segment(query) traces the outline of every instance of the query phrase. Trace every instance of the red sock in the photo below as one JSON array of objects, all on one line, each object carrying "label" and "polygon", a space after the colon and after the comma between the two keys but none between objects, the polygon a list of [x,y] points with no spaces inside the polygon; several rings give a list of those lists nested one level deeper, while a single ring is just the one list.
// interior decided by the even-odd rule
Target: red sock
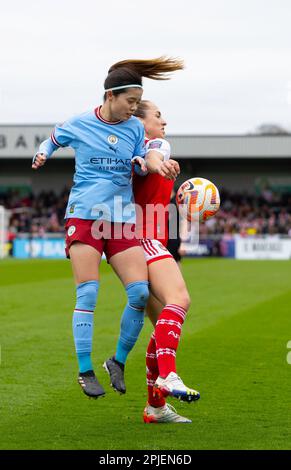
[{"label": "red sock", "polygon": [[148,392],[148,402],[151,406],[158,407],[164,406],[166,402],[163,397],[158,395],[154,396],[153,391],[153,387],[156,380],[159,375],[159,371],[158,366],[156,354],[156,345],[154,333],[153,333],[150,339],[147,350],[146,357],[146,372]]},{"label": "red sock", "polygon": [[160,315],[155,328],[156,351],[159,373],[160,376],[164,378],[171,372],[176,372],[176,351],[179,343],[181,332],[181,328],[187,312],[180,306],[174,304],[170,304],[165,306]]}]

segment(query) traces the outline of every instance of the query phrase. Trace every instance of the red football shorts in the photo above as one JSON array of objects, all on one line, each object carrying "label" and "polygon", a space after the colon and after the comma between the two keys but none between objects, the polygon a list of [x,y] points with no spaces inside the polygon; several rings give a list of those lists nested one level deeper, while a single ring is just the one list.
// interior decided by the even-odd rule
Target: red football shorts
[{"label": "red football shorts", "polygon": [[108,263],[112,256],[129,248],[137,246],[141,246],[140,240],[135,237],[135,224],[119,223],[113,223],[101,221],[88,220],[75,218],[68,218],[65,225],[66,231],[65,247],[67,259],[69,256],[69,250],[71,245],[75,242],[79,242],[93,247],[101,254],[105,253],[107,261]]}]

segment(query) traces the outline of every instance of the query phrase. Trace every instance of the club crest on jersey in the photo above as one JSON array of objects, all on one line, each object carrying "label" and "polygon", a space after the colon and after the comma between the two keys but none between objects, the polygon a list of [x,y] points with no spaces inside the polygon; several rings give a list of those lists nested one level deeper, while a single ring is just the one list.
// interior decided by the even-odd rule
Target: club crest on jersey
[{"label": "club crest on jersey", "polygon": [[68,236],[72,236],[75,232],[76,231],[76,227],[74,226],[70,226],[67,233],[68,233]]},{"label": "club crest on jersey", "polygon": [[113,135],[109,135],[107,141],[108,139],[109,144],[114,145],[116,145],[118,141],[118,140],[117,136]]}]

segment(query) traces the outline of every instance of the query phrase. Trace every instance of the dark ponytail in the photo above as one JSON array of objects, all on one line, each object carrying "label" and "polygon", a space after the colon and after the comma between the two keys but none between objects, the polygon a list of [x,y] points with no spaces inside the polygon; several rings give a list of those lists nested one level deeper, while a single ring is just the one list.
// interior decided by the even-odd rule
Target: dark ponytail
[{"label": "dark ponytail", "polygon": [[[107,78],[105,79],[104,86],[105,90],[116,87],[129,85],[133,84],[142,86],[142,78],[144,77],[156,80],[166,80],[170,79],[169,73],[177,70],[181,70],[184,68],[184,64],[183,60],[164,56],[155,59],[143,60],[126,60],[115,63],[109,69]],[[115,96],[126,91],[126,87],[125,89],[115,90],[111,91]]]}]

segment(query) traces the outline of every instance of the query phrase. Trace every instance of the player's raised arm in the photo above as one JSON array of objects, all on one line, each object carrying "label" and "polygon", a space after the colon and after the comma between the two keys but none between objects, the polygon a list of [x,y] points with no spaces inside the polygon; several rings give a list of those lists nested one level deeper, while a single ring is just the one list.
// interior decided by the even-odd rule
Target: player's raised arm
[{"label": "player's raised arm", "polygon": [[164,139],[159,138],[149,141],[147,145],[146,162],[147,168],[150,173],[157,173],[166,178],[171,180],[176,178],[180,172],[179,164],[174,160],[170,158],[170,154],[171,150],[169,142]]},{"label": "player's raised arm", "polygon": [[74,119],[73,119],[55,127],[49,138],[45,140],[41,143],[37,152],[34,156],[32,162],[32,169],[36,170],[45,164],[46,160],[51,157],[51,156],[58,148],[70,146],[74,138],[73,129],[72,130]]}]

